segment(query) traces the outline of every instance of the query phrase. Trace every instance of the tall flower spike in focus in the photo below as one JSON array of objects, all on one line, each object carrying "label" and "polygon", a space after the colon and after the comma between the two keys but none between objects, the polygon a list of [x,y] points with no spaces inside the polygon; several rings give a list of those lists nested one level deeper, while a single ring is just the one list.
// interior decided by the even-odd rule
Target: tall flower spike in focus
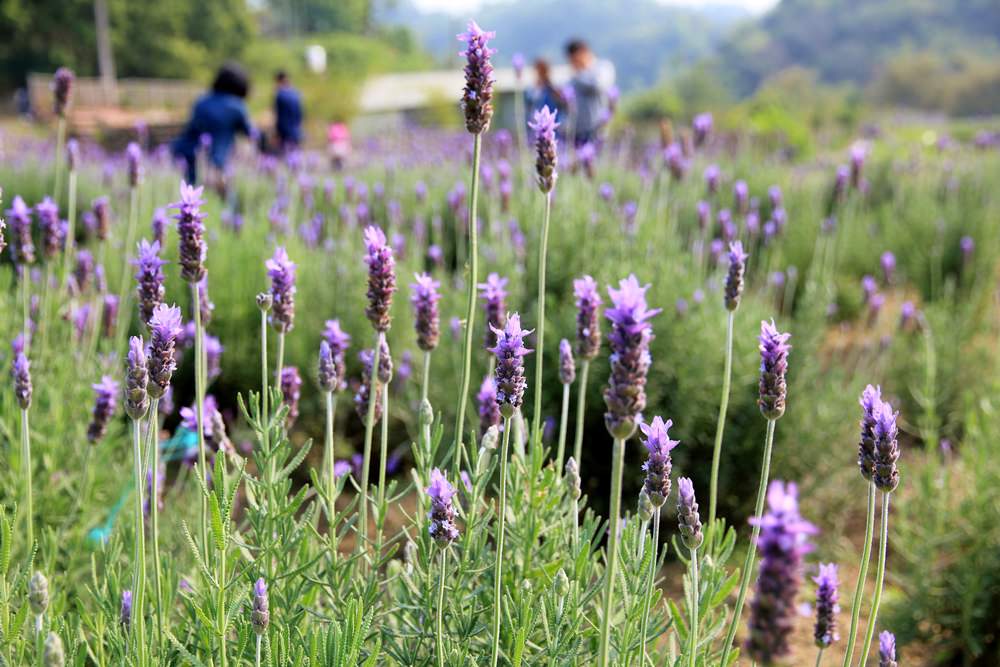
[{"label": "tall flower spike in focus", "polygon": [[561,339],[559,346],[559,372],[560,382],[565,385],[573,384],[576,376],[576,370],[572,347],[567,339]]},{"label": "tall flower spike in focus", "polygon": [[469,21],[467,32],[457,35],[458,40],[466,43],[466,49],[458,54],[466,59],[465,72],[465,85],[462,97],[461,106],[465,116],[466,130],[473,134],[480,134],[487,130],[490,124],[493,112],[492,101],[492,88],[494,83],[493,68],[489,58],[496,52],[488,46],[488,40],[495,38],[495,33],[482,30],[474,21]]},{"label": "tall flower spike in focus", "polygon": [[678,481],[678,502],[677,507],[679,532],[686,547],[692,550],[697,549],[701,544],[703,540],[702,528],[693,483],[690,478],[680,477]]},{"label": "tall flower spike in focus", "polygon": [[148,325],[151,333],[148,361],[149,378],[148,393],[153,398],[161,398],[167,392],[176,366],[175,351],[176,342],[183,329],[180,309],[176,306],[169,306],[160,303],[154,309]]},{"label": "tall flower spike in focus", "polygon": [[273,327],[278,333],[285,333],[292,330],[294,324],[295,306],[294,298],[296,291],[296,264],[290,260],[284,247],[279,246],[275,250],[272,257],[266,261],[267,272],[271,282],[272,309],[270,316],[270,320]]},{"label": "tall flower spike in focus", "polygon": [[896,654],[896,644],[895,637],[890,631],[882,631],[879,636],[879,667],[897,667]]},{"label": "tall flower spike in focus", "polygon": [[170,206],[179,211],[175,217],[179,239],[179,250],[182,280],[190,284],[196,284],[204,278],[207,272],[204,265],[207,254],[207,248],[204,236],[205,229],[203,221],[206,216],[201,210],[203,187],[196,187],[182,182],[180,188],[180,200]]},{"label": "tall flower spike in focus", "polygon": [[329,343],[323,339],[320,344],[317,376],[320,388],[325,394],[340,389],[340,384],[337,375],[337,371]]},{"label": "tall flower spike in focus", "polygon": [[87,429],[87,439],[91,444],[95,444],[103,438],[107,431],[108,424],[116,409],[119,385],[112,377],[105,375],[100,382],[91,385],[95,396],[95,402],[91,414],[91,419]]},{"label": "tall flower spike in focus", "polygon": [[532,119],[529,123],[529,127],[535,134],[536,166],[536,181],[541,191],[546,194],[550,193],[554,188],[558,176],[556,171],[557,165],[556,129],[560,124],[556,121],[557,113],[546,105],[535,111]]},{"label": "tall flower spike in focus", "polygon": [[780,333],[772,322],[762,321],[759,339],[759,347],[761,358],[758,407],[767,420],[776,420],[784,414],[787,394],[786,376],[788,354],[791,348],[787,343],[790,337],[789,333]]},{"label": "tall flower spike in focus", "polygon": [[435,468],[431,471],[429,485],[425,490],[431,501],[431,508],[428,515],[430,520],[428,530],[431,537],[442,547],[446,546],[458,538],[459,532],[455,522],[455,509],[453,501],[456,491],[439,468]]},{"label": "tall flower spike in focus", "polygon": [[129,350],[127,360],[126,385],[125,392],[125,411],[130,418],[137,421],[142,419],[147,413],[149,406],[147,361],[142,337],[132,336],[129,341]]},{"label": "tall flower spike in focus", "polygon": [[641,424],[640,429],[646,438],[645,445],[648,453],[648,457],[642,468],[645,473],[644,487],[654,507],[662,507],[670,493],[671,483],[670,476],[672,468],[670,453],[680,442],[669,438],[668,430],[672,425],[672,420],[664,421],[661,417],[655,416],[649,424]]},{"label": "tall flower spike in focus", "polygon": [[756,547],[761,555],[756,594],[752,604],[746,648],[747,655],[759,664],[770,665],[789,652],[788,639],[794,627],[797,614],[796,598],[801,584],[803,556],[812,549],[808,538],[817,532],[816,528],[799,515],[796,484],[774,480],[769,485],[767,494],[768,510],[759,520],[751,519],[752,524],[759,523],[761,531]]},{"label": "tall flower spike in focus", "polygon": [[141,322],[148,327],[154,311],[162,302],[165,294],[164,275],[162,268],[167,262],[160,257],[161,244],[157,241],[150,243],[144,239],[138,243],[137,258],[130,261],[136,268],[135,278],[137,282],[136,294]]},{"label": "tall flower spike in focus", "polygon": [[494,272],[489,274],[485,282],[477,285],[484,307],[487,327],[485,337],[485,346],[488,351],[495,343],[495,336],[492,332],[493,328],[503,329],[506,324],[507,313],[506,306],[506,299],[507,295],[506,286],[509,280]]},{"label": "tall flower spike in focus", "polygon": [[253,604],[251,616],[251,622],[254,632],[259,636],[265,633],[269,624],[270,615],[269,612],[269,600],[266,581],[261,577],[255,583],[253,587]]},{"label": "tall flower spike in focus", "polygon": [[19,407],[23,410],[27,410],[31,404],[33,390],[30,369],[30,361],[22,351],[17,353],[12,368],[12,374],[14,387],[14,391]]},{"label": "tall flower spike in focus", "polygon": [[526,381],[524,373],[524,357],[531,352],[524,344],[524,337],[532,332],[529,330],[522,330],[520,322],[520,317],[518,313],[509,314],[504,329],[490,327],[496,336],[496,344],[490,351],[496,355],[496,364],[495,375],[497,394],[497,400],[502,416],[510,418],[522,404]]},{"label": "tall flower spike in focus", "polygon": [[602,302],[596,281],[590,275],[586,275],[573,281],[577,312],[577,332],[576,351],[578,356],[583,360],[589,361],[595,358],[599,352],[601,343],[600,317],[599,312]]},{"label": "tall flower spike in focus", "polygon": [[608,287],[608,293],[614,307],[605,310],[605,316],[612,324],[609,341],[612,350],[609,385],[604,392],[606,406],[605,421],[609,432],[613,437],[624,440],[630,438],[641,419],[641,413],[646,404],[645,386],[651,362],[649,346],[653,336],[649,320],[660,313],[660,309],[648,309],[645,294],[650,285],[641,286],[634,274],[620,281],[618,289]]},{"label": "tall flower spike in focus", "polygon": [[60,117],[64,116],[69,103],[75,76],[74,72],[66,67],[59,67],[54,74],[52,84],[54,109],[54,113]]},{"label": "tall flower spike in focus", "polygon": [[900,453],[897,437],[898,433],[897,421],[898,413],[894,412],[889,402],[881,401],[874,411],[874,445],[873,480],[877,488],[885,493],[890,493],[895,490],[899,482],[897,463]]},{"label": "tall flower spike in focus", "polygon": [[838,574],[836,564],[819,564],[819,575],[812,580],[817,584],[816,601],[816,619],[814,633],[814,637],[817,647],[826,648],[839,639],[836,617],[840,609],[838,603]]},{"label": "tall flower spike in focus", "polygon": [[391,320],[389,312],[392,302],[393,294],[396,290],[395,261],[392,248],[387,242],[384,232],[378,226],[367,226],[363,234],[367,252],[364,262],[368,265],[368,305],[365,312],[375,330],[384,333],[390,328]]},{"label": "tall flower spike in focus", "polygon": [[729,266],[725,282],[724,295],[725,307],[730,311],[735,311],[739,306],[744,287],[744,277],[748,255],[743,248],[742,242],[738,240],[730,243],[728,256],[729,260]]},{"label": "tall flower spike in focus", "polygon": [[[375,401],[373,423],[379,421],[382,417],[383,406],[382,401],[382,393],[379,386],[378,376],[375,380],[376,387],[372,388],[372,368],[374,357],[372,349],[364,349],[358,355],[362,365],[361,381],[354,399],[355,408],[358,415],[363,421],[368,419],[368,408],[370,399]],[[383,360],[380,353],[380,370],[383,366]]]},{"label": "tall flower spike in focus", "polygon": [[425,352],[430,352],[438,346],[440,332],[439,311],[438,303],[441,298],[439,292],[440,282],[434,279],[427,273],[415,274],[415,281],[411,286],[411,302],[414,313],[414,323],[418,347]]},{"label": "tall flower spike in focus", "polygon": [[330,347],[330,351],[334,373],[332,379],[334,390],[339,390],[344,387],[346,374],[345,361],[345,354],[350,345],[351,339],[350,335],[343,331],[340,326],[339,319],[326,320],[323,337]]}]

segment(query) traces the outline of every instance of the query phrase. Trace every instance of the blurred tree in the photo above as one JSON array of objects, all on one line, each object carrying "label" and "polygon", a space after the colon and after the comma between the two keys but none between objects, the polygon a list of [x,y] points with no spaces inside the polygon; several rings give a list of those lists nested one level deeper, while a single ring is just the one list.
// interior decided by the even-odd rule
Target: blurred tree
[{"label": "blurred tree", "polygon": [[371,0],[267,0],[266,12],[269,16],[269,30],[286,35],[298,35],[339,31],[359,33],[368,31],[371,27],[372,9]]}]

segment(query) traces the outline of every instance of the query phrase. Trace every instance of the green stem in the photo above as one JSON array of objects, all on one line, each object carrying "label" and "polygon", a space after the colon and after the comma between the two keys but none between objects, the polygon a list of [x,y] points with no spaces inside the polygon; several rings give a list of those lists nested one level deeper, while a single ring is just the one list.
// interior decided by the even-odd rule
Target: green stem
[{"label": "green stem", "polygon": [[157,643],[162,656],[164,647],[163,638],[162,588],[161,584],[162,576],[161,560],[159,548],[159,512],[158,508],[159,492],[159,429],[158,410],[159,398],[154,398],[151,402],[148,415],[147,450],[149,452],[151,485],[149,507],[150,505],[150,524],[153,555],[153,575],[154,591],[153,602],[157,625]]},{"label": "green stem", "polygon": [[617,565],[620,527],[619,520],[621,509],[621,493],[624,463],[624,439],[614,438],[612,469],[610,514],[608,525],[608,542],[607,559],[605,575],[605,594],[603,614],[601,624],[600,657],[599,667],[610,667],[610,653],[611,615],[613,603]]},{"label": "green stem", "polygon": [[890,494],[886,491],[882,496],[882,510],[880,522],[880,535],[878,569],[876,574],[874,595],[867,629],[864,642],[864,649],[860,657],[860,667],[866,667],[876,627],[881,598],[883,590],[888,537],[889,506]]},{"label": "green stem", "polygon": [[369,380],[368,408],[365,423],[365,434],[361,478],[359,482],[361,494],[361,503],[359,511],[359,525],[360,535],[357,545],[357,550],[366,549],[368,530],[368,481],[370,473],[370,464],[372,443],[378,387],[378,372],[382,342],[384,333],[376,332],[372,360],[372,365]]},{"label": "green stem", "polygon": [[538,285],[536,323],[535,381],[532,432],[530,446],[536,446],[540,441],[540,436],[542,420],[541,410],[542,400],[543,372],[544,339],[545,327],[545,292],[547,248],[550,222],[552,195],[546,192],[543,222],[540,238],[538,261]]},{"label": "green stem", "polygon": [[557,463],[557,471],[562,471],[564,463],[566,435],[567,428],[569,401],[570,403],[570,384],[564,384],[561,409],[560,426],[556,461]]},{"label": "green stem", "polygon": [[328,533],[331,543],[331,555],[336,561],[337,551],[336,506],[337,490],[337,482],[335,472],[334,429],[337,401],[335,391],[326,392],[326,421],[325,444],[327,499],[328,504],[327,509]]},{"label": "green stem", "polygon": [[582,447],[587,388],[588,377],[590,364],[590,360],[583,360],[581,366],[580,379],[578,385],[578,394],[576,420],[576,426],[574,436],[574,458],[579,466],[581,463]]},{"label": "green stem", "polygon": [[421,408],[420,413],[422,437],[422,446],[424,450],[424,462],[423,469],[419,471],[422,476],[422,481],[427,481],[426,475],[428,466],[432,465],[431,454],[431,420],[425,420],[423,407],[428,400],[428,394],[430,373],[431,355],[431,351],[424,351],[423,372],[421,386]]},{"label": "green stem", "polygon": [[196,282],[190,284],[193,297],[193,314],[195,322],[195,394],[198,450],[199,478],[198,485],[201,490],[201,535],[207,559],[209,549],[208,528],[209,523],[208,514],[207,478],[206,445],[204,435],[204,379],[201,369],[201,365],[203,357],[204,335],[201,319],[200,308],[200,296]]},{"label": "green stem", "polygon": [[[225,534],[227,527],[223,525],[223,545],[218,556],[218,588],[217,617],[220,658],[221,667],[226,667],[227,663],[226,634],[226,612],[225,597],[226,575],[226,539]],[[216,481],[221,489],[225,490],[225,463],[219,467],[224,478]]]},{"label": "green stem", "polygon": [[379,471],[377,495],[378,518],[377,525],[377,539],[376,558],[381,554],[384,523],[386,514],[385,501],[386,479],[388,452],[388,434],[389,386],[388,382],[381,385],[383,417],[381,421],[380,454]]},{"label": "green stem", "polygon": [[690,667],[696,667],[697,661],[697,646],[698,624],[699,600],[700,596],[698,558],[697,549],[690,549],[691,563],[691,578],[692,582],[691,605],[690,642]]},{"label": "green stem", "polygon": [[437,651],[437,663],[439,667],[444,667],[445,663],[443,620],[444,594],[446,573],[447,553],[447,546],[441,548],[441,565],[436,609],[437,619],[436,629]]},{"label": "green stem", "polygon": [[850,630],[847,643],[843,667],[849,667],[852,663],[859,625],[859,620],[863,594],[869,565],[874,528],[876,488],[873,481],[869,481],[869,486],[865,537],[858,577],[853,600]]},{"label": "green stem", "polygon": [[34,547],[33,504],[32,475],[32,467],[28,410],[21,409],[21,439],[24,476],[24,504],[26,521],[27,553],[31,554]]},{"label": "green stem", "polygon": [[261,663],[261,653],[262,635],[258,634],[256,638],[255,667],[260,667]]},{"label": "green stem", "polygon": [[134,547],[132,584],[133,602],[133,626],[137,660],[139,665],[145,665],[144,599],[145,572],[144,520],[143,505],[143,464],[140,420],[132,420],[133,460],[133,473],[135,489],[134,498]]},{"label": "green stem", "polygon": [[71,169],[68,174],[69,191],[68,196],[67,232],[63,250],[63,263],[62,272],[60,278],[60,285],[64,288],[66,287],[75,248],[75,226],[77,199],[77,174],[76,169]]},{"label": "green stem", "polygon": [[714,524],[716,515],[718,488],[718,477],[726,416],[730,394],[733,345],[733,335],[735,311],[729,311],[727,321],[727,329],[723,384],[715,437],[711,471],[709,513],[708,524],[710,530],[714,535]]},{"label": "green stem", "polygon": [[131,278],[129,254],[133,251],[134,238],[136,230],[139,202],[139,186],[130,187],[129,199],[128,223],[125,244],[122,251],[122,258],[123,264],[118,295],[119,299],[119,307],[116,324],[116,340],[118,344],[115,349],[119,349],[124,342],[124,336],[127,331],[128,314],[132,313],[127,303],[128,293],[128,286]]},{"label": "green stem", "polygon": [[30,273],[27,266],[21,266],[19,272],[21,282],[22,300],[22,329],[24,352],[27,357],[31,348],[30,333],[30,304],[29,289]]},{"label": "green stem", "polygon": [[759,520],[762,515],[766,493],[776,420],[769,419],[767,423],[766,438],[759,485],[754,515],[756,519],[753,526],[750,543],[749,542],[741,576],[741,583],[736,604],[724,644],[725,658],[722,664],[729,664],[733,643],[740,620],[746,597],[756,553],[756,545],[760,530],[760,524]]},{"label": "green stem", "polygon": [[62,181],[63,162],[65,158],[64,152],[66,128],[66,121],[64,116],[60,114],[57,124],[56,150],[54,158],[55,177],[54,192],[53,196],[56,202],[60,202]]},{"label": "green stem", "polygon": [[821,665],[824,648],[820,647],[818,651],[816,660],[815,665],[815,667],[820,667]]},{"label": "green stem", "polygon": [[640,632],[641,652],[641,667],[645,667],[647,663],[647,644],[648,622],[650,613],[651,599],[656,577],[656,570],[658,562],[659,533],[661,520],[660,513],[662,508],[658,507],[654,510],[653,521],[652,556],[646,583]]},{"label": "green stem", "polygon": [[492,624],[492,640],[491,663],[492,667],[496,667],[498,663],[500,638],[500,626],[502,603],[502,576],[504,553],[506,506],[507,499],[506,494],[507,470],[509,446],[511,427],[511,417],[505,417],[501,451],[499,478],[499,497],[497,514],[496,537],[496,557],[494,569],[494,604]]},{"label": "green stem", "polygon": [[463,448],[465,410],[469,392],[471,373],[471,358],[473,346],[473,333],[476,309],[476,294],[478,275],[478,239],[477,216],[480,162],[482,134],[475,134],[473,144],[473,157],[471,169],[471,182],[469,204],[469,244],[466,325],[463,352],[462,378],[457,408],[455,435],[455,446],[452,459],[454,479],[459,478]]}]

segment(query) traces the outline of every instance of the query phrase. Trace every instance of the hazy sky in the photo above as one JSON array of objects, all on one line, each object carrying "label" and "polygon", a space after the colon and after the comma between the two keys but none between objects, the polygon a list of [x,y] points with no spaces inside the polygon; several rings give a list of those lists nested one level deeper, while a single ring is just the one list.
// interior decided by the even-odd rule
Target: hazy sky
[{"label": "hazy sky", "polygon": [[[459,14],[463,14],[483,4],[487,0],[412,0],[419,7],[426,10],[440,10]],[[752,11],[763,11],[777,4],[778,0],[656,0],[665,4],[672,4],[690,6],[695,6],[709,4],[728,4],[742,6]],[[488,0],[493,3],[498,0]],[[500,0],[505,2],[511,0]]]}]

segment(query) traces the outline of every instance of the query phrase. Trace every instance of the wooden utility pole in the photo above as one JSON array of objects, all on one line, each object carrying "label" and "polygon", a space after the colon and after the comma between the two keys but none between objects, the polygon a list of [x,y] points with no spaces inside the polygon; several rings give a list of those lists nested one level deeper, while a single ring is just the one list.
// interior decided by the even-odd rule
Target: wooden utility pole
[{"label": "wooden utility pole", "polygon": [[106,104],[110,106],[117,106],[117,99],[116,78],[113,55],[110,39],[110,29],[108,12],[106,0],[94,0],[94,8],[99,70],[102,88]]}]

